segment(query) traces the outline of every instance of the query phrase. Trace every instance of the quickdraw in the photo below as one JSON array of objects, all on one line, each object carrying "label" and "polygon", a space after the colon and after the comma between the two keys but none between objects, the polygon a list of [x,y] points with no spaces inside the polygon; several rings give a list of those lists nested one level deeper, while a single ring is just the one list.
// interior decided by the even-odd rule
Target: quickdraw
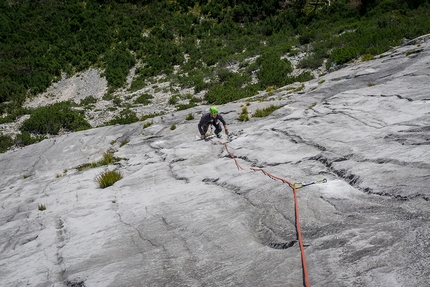
[{"label": "quickdraw", "polygon": [[327,181],[327,179],[323,178],[325,179],[319,180],[318,180],[307,183],[301,182],[303,183],[297,183],[295,181],[293,185],[297,188],[297,189],[302,188],[306,186],[307,186],[319,183],[326,183]]}]

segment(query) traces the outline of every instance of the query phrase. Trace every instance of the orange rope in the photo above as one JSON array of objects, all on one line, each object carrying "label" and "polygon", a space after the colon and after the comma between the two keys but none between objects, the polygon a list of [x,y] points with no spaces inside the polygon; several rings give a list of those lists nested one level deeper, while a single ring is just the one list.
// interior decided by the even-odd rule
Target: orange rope
[{"label": "orange rope", "polygon": [[227,144],[228,143],[224,143],[220,141],[218,141],[219,143],[224,145],[226,149],[226,150],[229,154],[234,160],[239,171],[239,169],[245,170],[243,169],[245,168],[242,168],[236,159],[228,149]]},{"label": "orange rope", "polygon": [[[305,254],[303,245],[303,241],[301,231],[299,213],[299,209],[297,197],[297,189],[306,185],[303,185],[296,187],[295,182],[294,184],[282,178],[273,175],[261,168],[250,168],[251,170],[256,171],[260,171],[264,174],[275,180],[279,180],[289,185],[293,190],[295,209],[295,215],[297,235],[298,237],[301,254],[303,273],[305,286],[310,287],[306,262]],[[238,168],[244,170],[240,165],[236,159],[228,149],[227,144],[220,141],[217,142],[224,145],[231,158],[233,158]],[[326,182],[325,178],[322,182]]]},{"label": "orange rope", "polygon": [[297,194],[295,185],[284,179],[273,175],[261,168],[250,168],[250,169],[255,171],[259,171],[273,179],[279,180],[283,182],[288,184],[293,190],[295,207],[296,227],[298,235],[298,237],[301,253],[302,262],[304,279],[306,287],[310,286],[309,282],[307,269],[306,264],[306,260],[304,250],[302,237],[301,232],[299,214],[298,207]]}]

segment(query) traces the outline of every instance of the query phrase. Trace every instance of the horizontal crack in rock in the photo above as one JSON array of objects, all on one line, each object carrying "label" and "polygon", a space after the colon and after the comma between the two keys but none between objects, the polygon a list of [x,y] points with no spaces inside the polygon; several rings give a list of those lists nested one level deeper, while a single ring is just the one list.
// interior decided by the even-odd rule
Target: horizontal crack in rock
[{"label": "horizontal crack in rock", "polygon": [[267,246],[274,249],[287,249],[293,246],[294,246],[294,245],[297,241],[298,240],[293,240],[295,241],[291,241],[282,243],[271,243]]}]

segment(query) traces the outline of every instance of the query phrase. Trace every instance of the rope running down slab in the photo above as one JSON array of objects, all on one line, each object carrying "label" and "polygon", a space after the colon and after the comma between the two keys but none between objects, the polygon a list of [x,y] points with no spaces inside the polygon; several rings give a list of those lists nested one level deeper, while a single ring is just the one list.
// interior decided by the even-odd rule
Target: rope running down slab
[{"label": "rope running down slab", "polygon": [[[297,234],[301,253],[302,264],[304,280],[305,287],[310,287],[307,268],[305,255],[300,225],[299,210],[297,196],[297,189],[305,186],[311,184],[318,182],[326,182],[326,179],[320,181],[316,181],[308,184],[302,184],[296,187],[295,182],[294,184],[282,178],[273,175],[261,168],[250,168],[251,170],[256,171],[260,171],[264,174],[275,180],[279,180],[289,185],[293,190],[295,210],[295,217]],[[235,162],[238,169],[245,170],[240,165],[236,159],[228,149],[227,144],[218,140],[219,143],[224,145],[228,153]]]}]

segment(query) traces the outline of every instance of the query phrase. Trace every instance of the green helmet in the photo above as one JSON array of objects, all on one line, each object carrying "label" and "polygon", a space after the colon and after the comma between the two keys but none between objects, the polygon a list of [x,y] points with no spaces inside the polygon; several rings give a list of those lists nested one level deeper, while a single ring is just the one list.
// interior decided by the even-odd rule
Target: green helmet
[{"label": "green helmet", "polygon": [[210,113],[213,114],[218,114],[218,110],[217,107],[213,106],[211,107],[210,108]]}]

